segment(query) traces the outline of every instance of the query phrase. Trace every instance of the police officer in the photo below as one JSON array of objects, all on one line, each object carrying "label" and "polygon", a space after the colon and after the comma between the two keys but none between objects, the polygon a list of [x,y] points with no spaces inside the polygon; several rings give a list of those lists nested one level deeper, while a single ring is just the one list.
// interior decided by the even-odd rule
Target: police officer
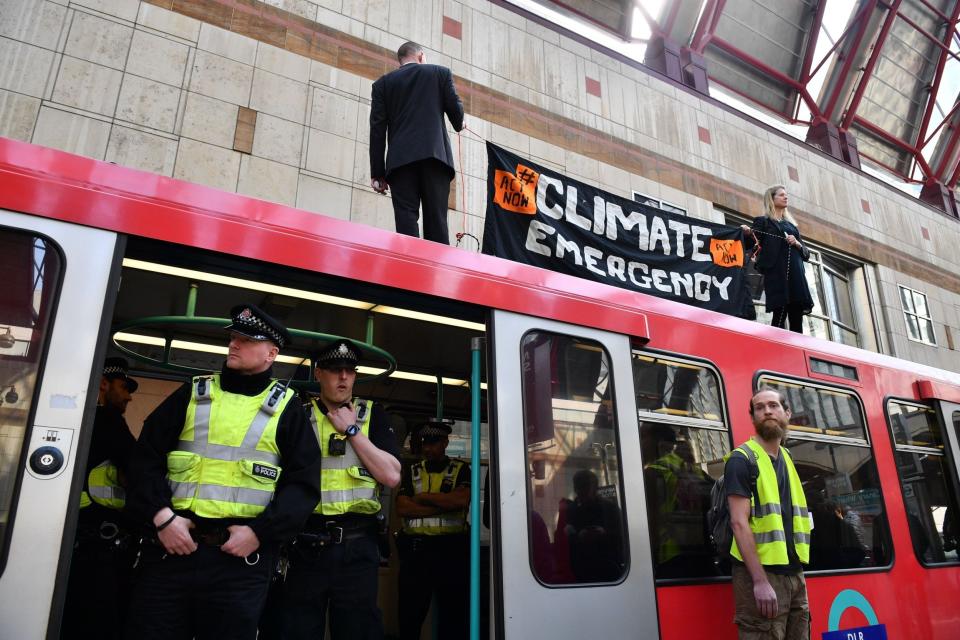
[{"label": "police officer", "polygon": [[135,452],[127,507],[153,526],[141,549],[141,575],[135,589],[126,634],[128,638],[224,638],[253,640],[277,557],[278,545],[298,532],[319,498],[319,446],[293,390],[271,379],[273,361],[290,339],[284,326],[251,303],[232,308],[228,356],[220,374],[197,377],[173,393],[147,419]]},{"label": "police officer", "polygon": [[133,559],[128,552],[130,535],[136,528],[121,511],[125,503],[123,486],[136,442],[123,416],[132,394],[138,389],[138,382],[129,376],[127,360],[117,357],[112,357],[105,360],[100,382],[91,442],[84,475],[84,487],[80,497],[80,510],[71,565],[61,638],[87,638],[93,635],[103,638],[120,638],[130,582],[130,567]]},{"label": "police officer", "polygon": [[469,542],[466,518],[470,497],[470,467],[465,463],[445,456],[452,427],[441,420],[427,422],[414,435],[420,442],[422,460],[410,466],[404,476],[396,503],[397,512],[403,519],[403,530],[397,541],[400,554],[399,597],[400,640],[418,640],[431,600],[435,595],[439,612],[437,639],[442,640],[457,640],[467,637],[469,614]]},{"label": "police officer", "polygon": [[400,480],[399,449],[385,411],[370,401],[352,397],[360,353],[356,345],[348,340],[338,340],[322,348],[315,362],[315,377],[320,386],[320,396],[309,403],[310,419],[322,452],[321,496],[303,530],[292,543],[281,603],[282,638],[322,640],[329,610],[329,625],[333,640],[362,640],[383,638],[382,617],[377,605],[379,556],[378,532],[379,498],[381,486],[396,487]]}]

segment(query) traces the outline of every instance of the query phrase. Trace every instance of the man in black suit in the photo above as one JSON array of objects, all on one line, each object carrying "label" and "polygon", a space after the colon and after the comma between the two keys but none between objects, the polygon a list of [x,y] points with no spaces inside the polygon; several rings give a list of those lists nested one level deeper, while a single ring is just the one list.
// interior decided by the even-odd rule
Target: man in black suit
[{"label": "man in black suit", "polygon": [[[388,186],[392,191],[397,233],[419,237],[417,220],[421,203],[424,217],[424,238],[449,245],[447,222],[447,205],[451,181],[455,174],[451,147],[443,119],[444,112],[456,131],[462,130],[464,123],[464,109],[454,87],[450,69],[425,63],[425,54],[421,46],[407,41],[398,51],[399,69],[384,75],[373,84],[370,123],[370,149],[371,185],[378,193],[386,193]],[[389,145],[384,163],[384,152],[388,135]]]}]

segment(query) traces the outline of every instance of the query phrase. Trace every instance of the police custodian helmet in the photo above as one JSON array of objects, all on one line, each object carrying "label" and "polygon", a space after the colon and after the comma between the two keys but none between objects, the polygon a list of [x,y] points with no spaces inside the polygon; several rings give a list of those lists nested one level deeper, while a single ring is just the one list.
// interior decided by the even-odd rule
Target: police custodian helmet
[{"label": "police custodian helmet", "polygon": [[332,342],[323,347],[315,357],[315,367],[323,369],[325,368],[356,367],[360,359],[359,350],[353,342],[345,339],[340,339]]},{"label": "police custodian helmet", "polygon": [[129,393],[134,393],[138,388],[138,382],[128,375],[129,368],[127,360],[121,357],[109,357],[105,359],[102,374],[103,377],[109,380],[116,379],[120,379],[124,380],[126,388]]},{"label": "police custodian helmet", "polygon": [[235,306],[231,309],[230,314],[232,321],[230,325],[224,327],[225,330],[238,333],[254,340],[273,342],[278,348],[282,348],[291,341],[291,337],[286,328],[278,321],[254,305],[247,303]]}]

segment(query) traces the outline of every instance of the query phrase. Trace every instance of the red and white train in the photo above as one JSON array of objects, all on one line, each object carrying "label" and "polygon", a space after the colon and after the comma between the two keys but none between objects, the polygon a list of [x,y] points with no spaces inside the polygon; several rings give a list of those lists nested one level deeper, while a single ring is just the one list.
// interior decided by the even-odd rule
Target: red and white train
[{"label": "red and white train", "polygon": [[[222,337],[213,326],[188,322],[190,316],[222,317],[233,303],[247,299],[272,310],[294,328],[366,340],[396,356],[397,372],[359,385],[358,393],[384,404],[401,427],[437,410],[459,421],[451,452],[466,455],[469,432],[470,339],[485,336],[483,459],[490,464],[489,597],[485,602],[490,638],[735,638],[730,580],[705,538],[704,503],[726,452],[752,435],[747,402],[760,383],[783,389],[794,413],[790,444],[814,517],[812,562],[807,574],[814,637],[866,627],[865,637],[944,639],[960,637],[960,559],[957,554],[960,375],[484,255],[6,139],[0,141],[0,583],[0,638],[57,637],[96,395],[100,361],[119,344],[145,357],[200,369],[216,367]],[[141,388],[130,408],[145,412],[179,379],[166,366],[139,364]],[[386,624],[391,631],[395,584],[389,563],[380,578]],[[277,372],[286,377],[301,359],[295,346]],[[186,316],[187,321],[159,323],[144,318]]]}]

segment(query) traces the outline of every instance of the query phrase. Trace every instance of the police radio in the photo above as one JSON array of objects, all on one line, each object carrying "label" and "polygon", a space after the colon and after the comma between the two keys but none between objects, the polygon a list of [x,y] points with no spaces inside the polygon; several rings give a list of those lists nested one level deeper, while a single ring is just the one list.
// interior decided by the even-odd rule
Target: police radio
[{"label": "police radio", "polygon": [[337,433],[331,433],[328,443],[328,455],[333,456],[342,456],[346,454],[346,438]]},{"label": "police radio", "polygon": [[[333,456],[341,456],[346,454],[346,445],[347,437],[338,433],[332,433],[329,438],[328,443],[328,455]],[[367,407],[365,402],[359,400],[356,419],[356,423],[361,423],[365,416]],[[350,407],[350,403],[344,403],[340,407]],[[351,432],[347,435],[353,435]]]}]

